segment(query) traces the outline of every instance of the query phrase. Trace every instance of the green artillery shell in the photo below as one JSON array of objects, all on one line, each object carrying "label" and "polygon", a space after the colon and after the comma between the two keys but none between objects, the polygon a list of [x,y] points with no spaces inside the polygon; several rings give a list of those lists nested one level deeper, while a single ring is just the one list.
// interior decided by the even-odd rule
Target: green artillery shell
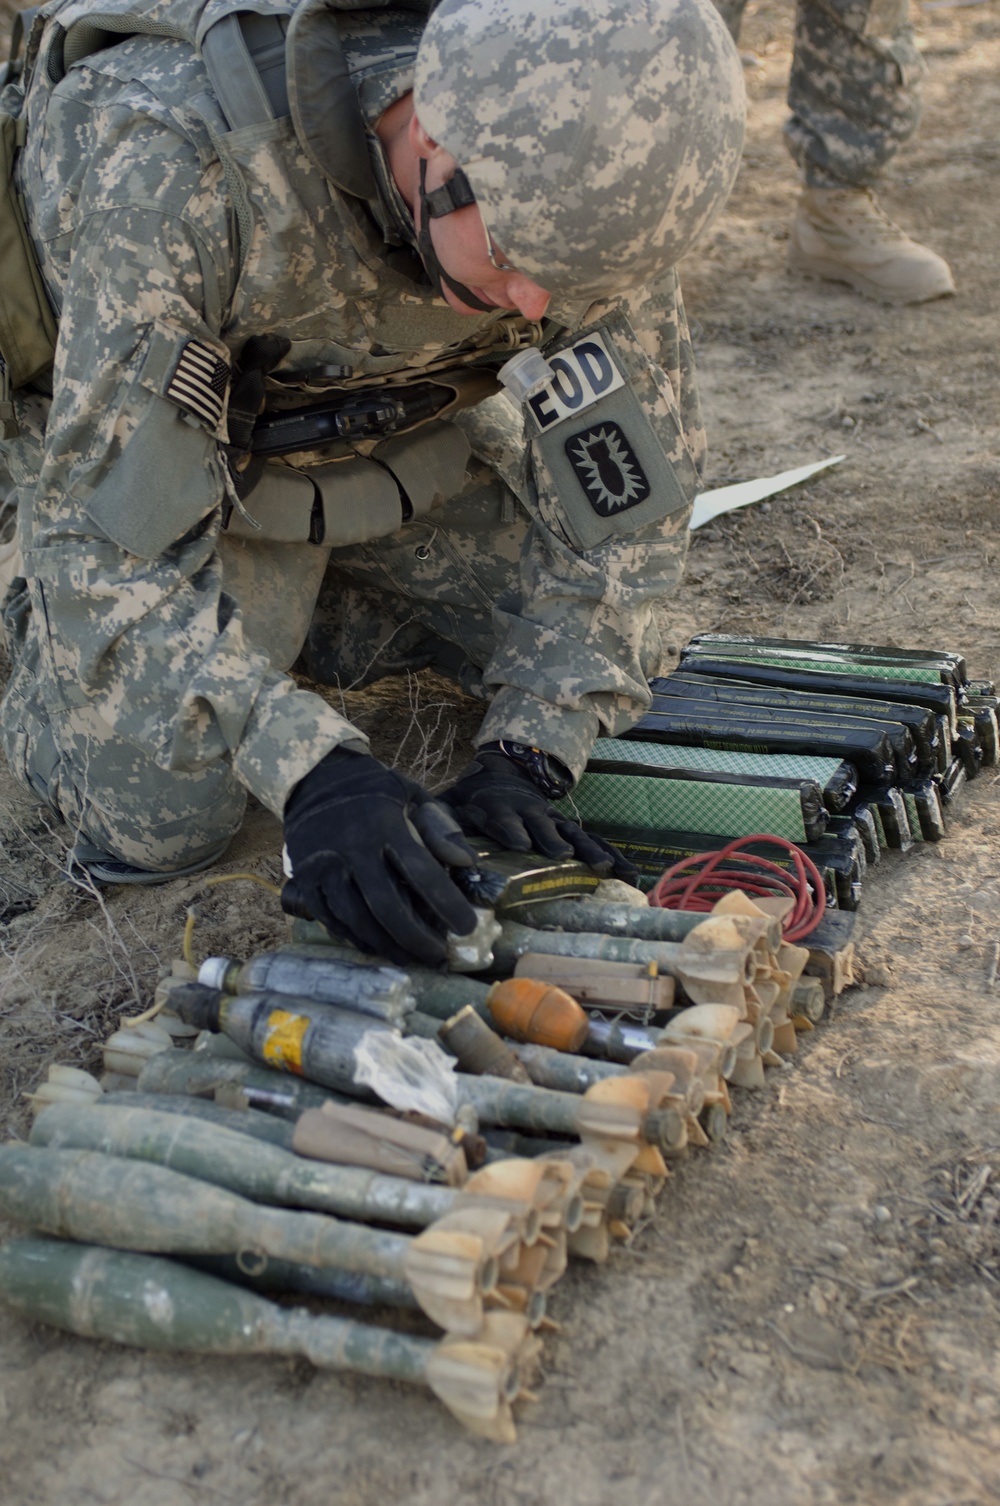
[{"label": "green artillery shell", "polygon": [[[417,1008],[442,1020],[449,1018],[467,1004],[471,1004],[481,1016],[489,1021],[486,999],[491,986],[464,975],[445,973],[415,965],[408,965],[407,972]],[[361,953],[345,944],[334,942],[321,926],[299,919],[294,922],[292,934],[295,939],[295,948],[314,949],[339,960],[359,962],[374,967],[384,965],[384,960],[372,955]],[[317,937],[317,929],[328,938],[324,944]]]},{"label": "green artillery shell", "polygon": [[258,993],[230,996],[196,983],[174,989],[170,1005],[185,1022],[212,1030],[220,1030],[254,1058],[275,1069],[359,1096],[364,1090],[355,1087],[355,1049],[368,1032],[391,1029],[385,1023],[348,1010],[280,994]]},{"label": "green artillery shell", "polygon": [[437,1343],[346,1320],[285,1309],[209,1275],[158,1258],[38,1239],[13,1240],[0,1253],[0,1293],[5,1303],[26,1316],[78,1334],[151,1349],[230,1355],[267,1353],[306,1356],[315,1366],[427,1384],[463,1424],[478,1434],[507,1442],[515,1440],[510,1404],[529,1374],[539,1346],[518,1314],[489,1314],[475,1343],[449,1338]]},{"label": "green artillery shell", "polygon": [[[580,1136],[590,1130],[600,1133],[593,1123],[601,1118],[601,1105],[592,1104],[580,1094],[512,1083],[504,1079],[460,1074],[456,1078],[459,1102],[471,1105],[481,1123],[558,1135]],[[655,1113],[648,1116],[641,1126],[642,1132],[650,1143],[665,1151],[673,1148],[675,1124],[668,1125]]]},{"label": "green artillery shell", "polygon": [[108,1244],[118,1248],[180,1254],[249,1252],[319,1266],[331,1266],[401,1278],[409,1237],[333,1219],[327,1215],[270,1209],[163,1167],[84,1151],[54,1150],[8,1145],[0,1147],[0,1208],[5,1216],[61,1237]]},{"label": "green artillery shell", "polygon": [[292,1292],[362,1305],[391,1306],[419,1310],[419,1304],[406,1282],[396,1282],[362,1273],[353,1273],[331,1270],[320,1271],[314,1268],[283,1261],[270,1261],[261,1273],[248,1273],[242,1270],[236,1258],[223,1256],[202,1256],[192,1258],[192,1263],[200,1270],[261,1293],[287,1294]]},{"label": "green artillery shell", "polygon": [[[621,903],[603,903],[587,898],[543,901],[525,910],[519,918],[533,927],[553,927],[570,932],[587,932],[665,942],[680,942],[706,918],[705,913],[662,909],[657,907],[642,908]],[[775,923],[774,950],[780,942],[780,926]]]},{"label": "green artillery shell", "polygon": [[637,1056],[656,1047],[658,1039],[658,1031],[625,1021],[613,1021],[591,1018],[583,1048],[584,1053],[601,1060],[627,1064]]},{"label": "green artillery shell", "polygon": [[514,1158],[532,1158],[554,1154],[567,1155],[579,1147],[571,1140],[524,1135],[513,1130],[490,1126],[484,1132],[489,1148],[489,1159],[493,1161]]},{"label": "green artillery shell", "polygon": [[516,1044],[511,1048],[526,1068],[531,1081],[537,1086],[566,1092],[583,1093],[595,1083],[610,1077],[623,1075],[627,1068],[607,1061],[589,1060],[581,1056],[563,1052],[547,1047],[529,1044]]},{"label": "green artillery shell", "polygon": [[[153,1349],[178,1349],[220,1354],[305,1352],[296,1336],[303,1315],[277,1307],[236,1286],[168,1260],[75,1244],[32,1238],[13,1241],[0,1251],[0,1294],[5,1304],[28,1316],[75,1333]],[[320,1331],[329,1324],[328,1342],[310,1349],[309,1357],[318,1364],[317,1352],[326,1352],[328,1365],[404,1380],[419,1381],[434,1343],[331,1318],[311,1319]]]},{"label": "green artillery shell", "polygon": [[398,1025],[415,1005],[407,974],[391,966],[375,966],[329,956],[329,948],[302,946],[281,948],[258,954],[242,964],[223,957],[210,957],[200,966],[198,983],[232,994],[241,993],[272,992],[339,1006]]},{"label": "green artillery shell", "polygon": [[104,1092],[93,1106],[100,1107],[120,1107],[150,1110],[168,1114],[189,1116],[254,1139],[259,1139],[288,1151],[292,1149],[294,1126],[284,1119],[254,1110],[225,1108],[213,1101],[187,1096],[122,1091]]},{"label": "green artillery shell", "polygon": [[447,1020],[466,1005],[470,1005],[488,1023],[492,1023],[487,1001],[491,985],[466,976],[443,973],[414,966],[410,971],[411,986],[417,1003],[417,1009],[440,1020]]},{"label": "green artillery shell", "polygon": [[[412,1291],[406,1284],[368,1275],[327,1270],[322,1271],[288,1262],[270,1262],[261,1274],[250,1274],[240,1269],[238,1262],[230,1257],[197,1257],[192,1263],[200,1270],[250,1288],[265,1295],[295,1293],[365,1306],[386,1306],[419,1310],[419,1305]],[[525,1311],[532,1328],[539,1327],[546,1313],[547,1301],[545,1291],[535,1290],[525,1301]]]},{"label": "green artillery shell", "polygon": [[269,1108],[286,1118],[297,1119],[307,1108],[320,1108],[327,1100],[348,1104],[352,1099],[310,1083],[294,1080],[278,1071],[239,1062],[214,1059],[201,1053],[171,1049],[149,1059],[139,1076],[137,1086],[140,1092],[184,1095],[227,1094],[237,1097],[243,1094],[258,1095],[257,1101],[267,1099]]},{"label": "green artillery shell", "polygon": [[499,971],[512,971],[520,957],[528,952],[581,958],[645,964],[655,962],[662,971],[677,978],[693,997],[693,985],[711,974],[717,982],[740,985],[751,981],[753,970],[749,947],[741,951],[722,951],[715,953],[694,953],[683,943],[658,942],[626,937],[613,937],[597,933],[572,933],[539,931],[513,922],[504,922],[501,936],[494,945],[495,964]]},{"label": "green artillery shell", "polygon": [[72,1105],[53,1105],[36,1119],[31,1135],[31,1145],[89,1150],[160,1165],[262,1202],[317,1210],[352,1219],[422,1229],[456,1206],[452,1189],[379,1174],[360,1168],[306,1160],[276,1146],[266,1145],[232,1130],[171,1113],[102,1105],[88,1110]]}]

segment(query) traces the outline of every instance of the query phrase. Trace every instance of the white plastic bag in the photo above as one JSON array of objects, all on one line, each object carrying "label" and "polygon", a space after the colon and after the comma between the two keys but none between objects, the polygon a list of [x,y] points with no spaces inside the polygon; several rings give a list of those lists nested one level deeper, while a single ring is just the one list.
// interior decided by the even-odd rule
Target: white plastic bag
[{"label": "white plastic bag", "polygon": [[355,1068],[354,1079],[357,1084],[368,1086],[386,1103],[397,1110],[418,1112],[447,1125],[454,1125],[458,1108],[458,1093],[454,1073],[455,1062],[432,1040],[421,1037],[402,1037],[392,1031],[373,1029],[364,1034],[354,1049]]}]

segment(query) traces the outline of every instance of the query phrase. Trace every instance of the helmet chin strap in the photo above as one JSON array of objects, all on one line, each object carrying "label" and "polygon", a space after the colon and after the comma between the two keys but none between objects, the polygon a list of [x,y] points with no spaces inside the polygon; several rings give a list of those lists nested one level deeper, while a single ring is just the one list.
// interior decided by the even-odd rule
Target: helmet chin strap
[{"label": "helmet chin strap", "polygon": [[436,291],[443,297],[445,286],[467,307],[489,313],[496,312],[497,305],[484,302],[470,289],[450,276],[441,265],[432,241],[430,230],[430,219],[439,218],[476,203],[475,196],[464,172],[458,168],[449,181],[428,194],[425,186],[427,161],[421,157],[419,175],[419,193],[421,208],[420,223],[417,232],[417,245],[426,270]]}]

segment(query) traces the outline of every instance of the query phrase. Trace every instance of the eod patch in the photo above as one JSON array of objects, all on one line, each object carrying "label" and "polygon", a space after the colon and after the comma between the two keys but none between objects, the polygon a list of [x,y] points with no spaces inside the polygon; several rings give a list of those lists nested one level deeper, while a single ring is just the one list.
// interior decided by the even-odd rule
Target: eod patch
[{"label": "eod patch", "polygon": [[677,513],[677,531],[681,530],[688,499],[657,431],[661,426],[673,443],[679,438],[669,390],[661,392],[650,364],[622,310],[611,312],[595,325],[544,354],[553,375],[523,405],[530,448],[539,481],[539,504],[543,522],[564,533],[575,548],[590,550],[618,536],[628,537]]},{"label": "eod patch", "polygon": [[565,451],[591,505],[598,517],[608,518],[640,504],[651,494],[651,487],[643,469],[621,427],[613,421],[604,421],[566,440]]}]

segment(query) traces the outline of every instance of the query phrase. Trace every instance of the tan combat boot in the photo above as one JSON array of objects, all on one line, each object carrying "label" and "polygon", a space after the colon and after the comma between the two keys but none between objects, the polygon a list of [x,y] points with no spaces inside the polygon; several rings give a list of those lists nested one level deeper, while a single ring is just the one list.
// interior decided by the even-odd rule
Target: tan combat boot
[{"label": "tan combat boot", "polygon": [[791,231],[788,259],[789,269],[806,275],[847,283],[869,297],[891,304],[919,303],[953,293],[955,289],[949,265],[938,255],[910,238],[886,216],[869,188],[822,189],[806,188],[801,193]]}]

